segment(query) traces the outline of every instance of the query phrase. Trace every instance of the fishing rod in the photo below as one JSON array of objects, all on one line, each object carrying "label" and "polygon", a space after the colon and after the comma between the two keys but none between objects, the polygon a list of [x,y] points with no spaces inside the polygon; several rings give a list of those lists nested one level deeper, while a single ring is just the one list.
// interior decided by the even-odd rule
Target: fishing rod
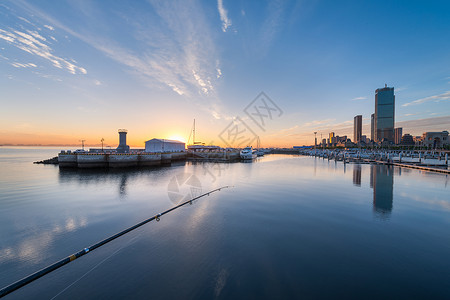
[{"label": "fishing rod", "polygon": [[0,298],[14,291],[63,266],[88,253],[135,229],[149,222],[154,220],[159,221],[162,216],[187,204],[192,204],[196,200],[205,196],[209,196],[210,194],[222,190],[220,189],[229,188],[232,186],[225,186],[213,190],[193,198],[175,206],[165,211],[143,221],[118,233],[103,240],[91,246],[77,252],[59,261],[36,272],[16,282],[5,287],[0,290]]}]

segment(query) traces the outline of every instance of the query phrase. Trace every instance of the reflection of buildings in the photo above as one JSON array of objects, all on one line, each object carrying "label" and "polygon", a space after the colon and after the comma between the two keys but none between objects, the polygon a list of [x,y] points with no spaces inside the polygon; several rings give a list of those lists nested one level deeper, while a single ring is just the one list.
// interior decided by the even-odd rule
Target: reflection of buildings
[{"label": "reflection of buildings", "polygon": [[357,186],[361,186],[361,165],[359,164],[355,164],[353,170],[353,184]]},{"label": "reflection of buildings", "polygon": [[[129,186],[133,186],[137,182],[146,181],[150,185],[159,186],[161,182],[165,183],[166,178],[164,177],[167,172],[167,168],[162,167],[161,168],[125,169],[59,169],[58,179],[60,184],[77,186],[81,187],[85,186],[85,187],[89,186],[93,187],[98,186],[105,187],[112,190],[117,190],[119,198],[126,197]],[[185,161],[181,161],[171,165],[174,166],[181,166],[185,164]]]},{"label": "reflection of buildings", "polygon": [[374,212],[382,216],[388,217],[391,212],[393,208],[393,169],[391,166],[381,165],[371,165],[371,172],[370,176],[371,182],[371,186],[373,189],[373,206]]}]

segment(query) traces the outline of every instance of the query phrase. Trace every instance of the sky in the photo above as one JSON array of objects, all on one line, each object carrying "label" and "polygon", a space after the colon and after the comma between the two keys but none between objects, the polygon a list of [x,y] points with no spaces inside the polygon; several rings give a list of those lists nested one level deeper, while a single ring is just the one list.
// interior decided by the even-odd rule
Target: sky
[{"label": "sky", "polygon": [[183,0],[177,1],[44,1],[2,0],[0,6],[0,145],[79,145],[83,139],[88,147],[98,146],[103,137],[106,145],[115,147],[118,143],[117,129],[128,129],[127,142],[133,147],[144,147],[144,142],[153,138],[179,139],[191,143],[194,118],[196,123],[196,141],[223,146],[256,146],[258,138],[262,147],[288,147],[314,144],[314,131],[325,138],[331,132],[353,138],[353,119],[355,115],[363,115],[363,134],[370,136],[370,116],[374,111],[375,90],[387,85],[396,89],[396,127],[403,127],[403,134],[421,135],[426,131],[450,130],[450,1],[232,1],[228,0],[206,1]]}]

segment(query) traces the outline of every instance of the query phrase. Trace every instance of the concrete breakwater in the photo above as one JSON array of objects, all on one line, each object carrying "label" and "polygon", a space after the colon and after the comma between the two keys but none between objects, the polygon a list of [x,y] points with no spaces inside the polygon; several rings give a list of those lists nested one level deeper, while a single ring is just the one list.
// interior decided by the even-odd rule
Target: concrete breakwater
[{"label": "concrete breakwater", "polygon": [[186,152],[160,153],[131,153],[127,154],[109,153],[81,153],[65,152],[63,151],[58,154],[58,162],[60,168],[117,168],[130,167],[151,166],[155,166],[163,164],[169,164],[173,161],[186,159]]},{"label": "concrete breakwater", "polygon": [[240,160],[240,151],[234,150],[236,151],[224,151],[216,150],[214,151],[202,151],[204,152],[196,151],[189,151],[188,154],[188,159],[192,160],[209,161],[219,161],[228,162],[233,161]]}]

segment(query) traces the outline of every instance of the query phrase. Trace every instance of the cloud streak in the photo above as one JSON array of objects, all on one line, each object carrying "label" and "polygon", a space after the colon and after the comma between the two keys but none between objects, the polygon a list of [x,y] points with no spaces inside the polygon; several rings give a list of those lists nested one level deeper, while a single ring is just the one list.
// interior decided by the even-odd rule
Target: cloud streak
[{"label": "cloud streak", "polygon": [[[77,38],[96,49],[109,58],[126,67],[146,85],[152,88],[156,86],[168,88],[179,95],[185,96],[216,118],[226,117],[220,114],[222,104],[216,93],[215,84],[222,75],[217,51],[204,13],[200,4],[196,1],[157,1],[149,0],[152,10],[137,13],[134,20],[127,19],[123,29],[127,31],[129,36],[138,47],[131,48],[128,44],[120,43],[118,39],[111,39],[99,32],[94,32],[86,27],[80,26],[76,31],[27,2],[19,2],[31,14],[38,16],[54,28],[60,29]],[[102,11],[91,8],[101,20]],[[108,24],[103,24],[105,28],[109,28]]]},{"label": "cloud streak", "polygon": [[446,101],[450,100],[450,91],[448,91],[442,94],[431,96],[423,98],[407,103],[406,103],[401,106],[405,107],[413,105],[417,105],[422,104],[428,102],[435,102]]},{"label": "cloud streak", "polygon": [[[61,57],[55,55],[53,50],[50,46],[46,44],[46,38],[42,36],[36,31],[26,30],[26,32],[12,29],[10,31],[6,30],[0,29],[0,38],[15,47],[26,52],[31,55],[40,57],[50,62],[55,67],[59,69],[66,69],[72,74],[85,74],[88,72],[84,68],[76,65]],[[26,67],[23,65],[17,63],[12,65],[15,67]]]},{"label": "cloud streak", "polygon": [[231,20],[228,18],[227,13],[228,13],[226,9],[224,8],[223,4],[223,0],[218,0],[217,2],[218,10],[222,24],[222,31],[224,32],[228,31],[227,30],[232,24]]},{"label": "cloud streak", "polygon": [[25,63],[25,64],[14,62],[16,63],[11,63],[12,66],[18,68],[24,68],[35,67],[33,68],[38,67],[35,64],[31,63]]},{"label": "cloud streak", "polygon": [[365,100],[368,98],[366,97],[355,97],[357,98],[353,98],[352,101]]}]

